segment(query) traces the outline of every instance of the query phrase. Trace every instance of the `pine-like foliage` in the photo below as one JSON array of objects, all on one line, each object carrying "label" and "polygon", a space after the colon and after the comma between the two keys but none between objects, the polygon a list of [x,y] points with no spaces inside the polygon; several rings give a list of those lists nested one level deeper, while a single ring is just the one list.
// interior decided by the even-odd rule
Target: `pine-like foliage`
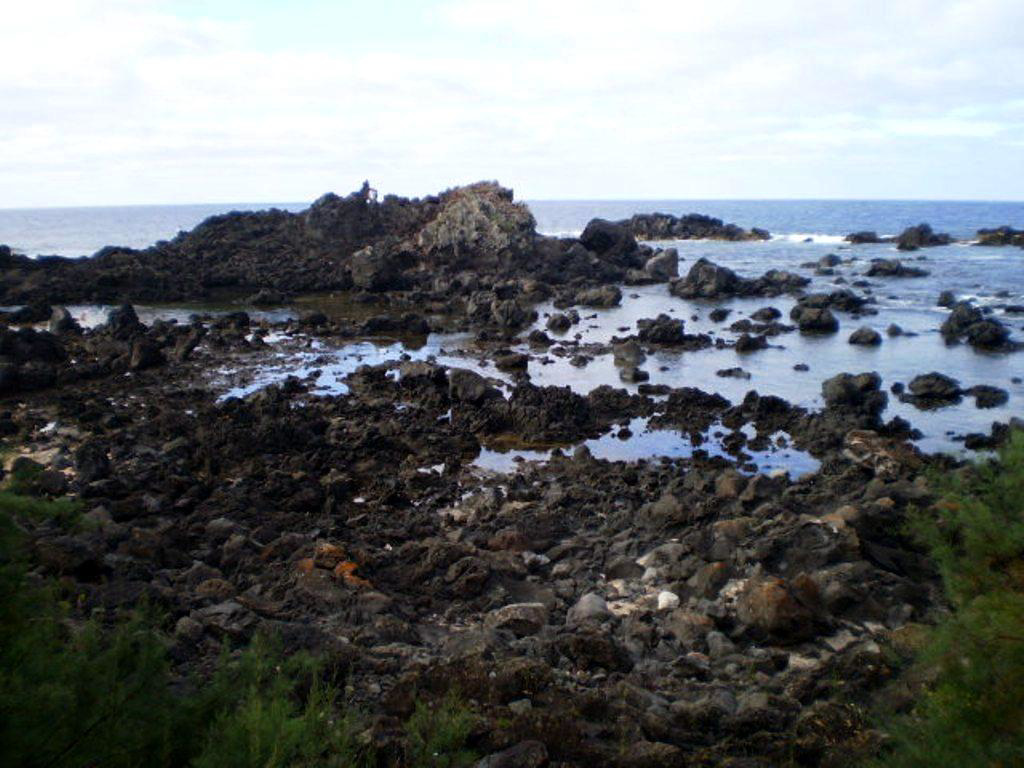
[{"label": "pine-like foliage", "polygon": [[936,679],[913,711],[891,727],[893,746],[878,764],[898,768],[945,766],[1000,768],[1024,765],[1024,433],[1016,432],[997,460],[981,464],[945,481],[944,498],[932,511],[918,513],[911,522],[912,531],[929,550],[940,571],[951,608],[949,616],[935,630],[919,661]]}]

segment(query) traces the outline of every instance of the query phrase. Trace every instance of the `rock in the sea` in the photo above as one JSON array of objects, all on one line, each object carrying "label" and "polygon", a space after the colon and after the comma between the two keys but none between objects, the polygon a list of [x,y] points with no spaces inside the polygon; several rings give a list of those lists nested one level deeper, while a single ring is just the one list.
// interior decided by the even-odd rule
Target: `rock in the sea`
[{"label": "rock in the sea", "polygon": [[947,234],[934,232],[929,224],[923,223],[906,228],[896,240],[898,250],[911,251],[921,248],[947,245],[953,242],[952,237]]},{"label": "rock in the sea", "polygon": [[909,267],[905,265],[898,259],[878,259],[873,261],[866,274],[869,277],[897,277],[901,278],[922,277],[927,276],[930,274],[927,270],[915,267]]},{"label": "rock in the sea", "polygon": [[720,266],[702,257],[693,264],[686,277],[673,282],[671,288],[672,294],[682,298],[717,298],[733,295],[741,284],[741,280],[735,272],[725,267]]},{"label": "rock in the sea", "polygon": [[782,315],[781,311],[774,307],[763,307],[752,313],[750,319],[762,323],[769,323],[780,318]]},{"label": "rock in the sea", "polygon": [[949,376],[936,372],[919,375],[911,380],[908,386],[910,393],[916,397],[931,400],[955,400],[959,398],[962,392],[959,382]]},{"label": "rock in the sea", "polygon": [[637,321],[639,340],[646,343],[671,345],[680,343],[684,335],[684,320],[673,318],[663,313],[652,319],[641,319]]},{"label": "rock in the sea", "polygon": [[979,229],[977,232],[977,241],[976,245],[983,246],[1016,246],[1024,248],[1024,230],[1019,230],[1009,226],[1003,226],[997,228]]},{"label": "rock in the sea", "polygon": [[848,339],[849,343],[853,345],[872,346],[879,346],[882,342],[882,336],[875,330],[868,327],[861,327],[853,332]]},{"label": "rock in the sea", "polygon": [[590,289],[579,292],[576,296],[576,303],[586,307],[603,308],[609,308],[617,306],[621,303],[622,295],[621,291],[616,285],[608,285]]},{"label": "rock in the sea", "polygon": [[950,290],[944,290],[939,295],[937,302],[937,306],[952,309],[957,303],[956,297],[954,292]]},{"label": "rock in the sea", "polygon": [[876,231],[861,231],[846,235],[844,241],[854,244],[877,244],[887,242],[891,242],[892,238],[880,238]]},{"label": "rock in the sea", "polygon": [[549,330],[558,333],[564,333],[571,327],[572,323],[569,317],[562,313],[553,313],[548,319],[546,325]]},{"label": "rock in the sea", "polygon": [[1004,389],[991,385],[977,385],[965,390],[964,394],[974,396],[976,407],[980,409],[985,409],[999,407],[1006,404],[1009,399],[1009,393]]},{"label": "rock in the sea", "polygon": [[650,278],[660,281],[666,281],[678,277],[679,254],[676,248],[666,248],[652,256],[644,265],[644,270]]},{"label": "rock in the sea", "polygon": [[770,238],[770,233],[765,230],[757,228],[746,230],[734,224],[726,224],[720,219],[700,214],[691,213],[680,217],[671,214],[659,213],[637,214],[630,219],[618,223],[627,226],[636,237],[645,240],[671,240],[708,239],[734,241],[765,240]]},{"label": "rock in the sea", "polygon": [[613,358],[616,365],[625,366],[637,366],[643,363],[646,359],[646,355],[638,342],[634,338],[626,341],[612,345]]},{"label": "rock in the sea", "polygon": [[752,335],[744,332],[736,341],[734,347],[735,351],[741,353],[747,353],[768,348],[768,340],[766,336],[762,335]]},{"label": "rock in the sea", "polygon": [[881,377],[875,372],[857,374],[842,373],[824,381],[822,385],[822,394],[827,408],[846,409],[877,415],[886,407],[888,400],[886,393],[881,390]]},{"label": "rock in the sea", "polygon": [[940,328],[940,332],[948,342],[964,339],[973,346],[986,349],[994,349],[1006,346],[1010,335],[1009,330],[997,320],[985,316],[982,310],[967,302],[958,302]]},{"label": "rock in the sea", "polygon": [[833,313],[827,308],[806,307],[802,310],[796,318],[800,332],[810,334],[825,334],[838,332],[839,322]]}]

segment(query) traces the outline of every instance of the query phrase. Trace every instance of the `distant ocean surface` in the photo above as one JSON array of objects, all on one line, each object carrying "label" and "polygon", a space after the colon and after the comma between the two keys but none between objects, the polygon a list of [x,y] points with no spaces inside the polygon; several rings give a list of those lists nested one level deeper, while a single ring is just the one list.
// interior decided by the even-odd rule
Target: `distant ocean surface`
[{"label": "distant ocean surface", "polygon": [[[782,239],[814,238],[818,242],[838,242],[846,233],[872,229],[883,235],[895,234],[912,225],[927,221],[937,230],[968,239],[980,228],[1008,225],[1024,228],[1024,202],[883,201],[796,200],[788,201],[726,200],[575,200],[571,201],[527,201],[543,234],[577,235],[591,218],[622,219],[636,213],[659,211],[679,215],[692,212],[711,215],[744,227],[763,227]],[[191,229],[209,216],[235,210],[254,210],[274,207],[297,212],[308,207],[309,203],[241,203],[221,204],[25,209],[0,209],[0,242],[29,255],[88,256],[107,244],[139,248],[174,237],[179,231]]]}]

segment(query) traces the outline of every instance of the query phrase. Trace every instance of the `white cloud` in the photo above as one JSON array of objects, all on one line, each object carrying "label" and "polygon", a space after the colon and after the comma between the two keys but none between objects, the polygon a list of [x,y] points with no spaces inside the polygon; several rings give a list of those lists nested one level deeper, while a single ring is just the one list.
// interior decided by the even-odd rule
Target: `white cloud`
[{"label": "white cloud", "polygon": [[[1024,48],[1016,31],[1024,27],[1024,5],[1014,0],[959,2],[912,0],[837,4],[802,0],[690,2],[543,1],[455,0],[441,3],[418,39],[394,32],[385,15],[355,32],[372,44],[358,47],[296,39],[255,46],[248,32],[268,22],[255,1],[246,18],[232,22],[182,16],[174,2],[130,0],[41,0],[4,10],[4,67],[0,75],[0,205],[80,204],[212,200],[310,199],[328,188],[344,191],[368,176],[382,189],[419,194],[482,177],[498,177],[526,196],[914,196],[934,193],[930,170],[946,154],[963,163],[963,188],[950,196],[1020,197],[1016,181],[1024,167]],[[877,175],[897,162],[916,171],[895,180]]]}]

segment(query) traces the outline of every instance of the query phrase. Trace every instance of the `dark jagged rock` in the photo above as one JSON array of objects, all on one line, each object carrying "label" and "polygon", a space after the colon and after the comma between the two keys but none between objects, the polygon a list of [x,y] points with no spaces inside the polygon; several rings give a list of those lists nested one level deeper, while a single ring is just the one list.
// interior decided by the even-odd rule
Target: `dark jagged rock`
[{"label": "dark jagged rock", "polygon": [[792,311],[797,313],[793,319],[797,321],[800,333],[817,334],[825,334],[838,332],[839,322],[832,312],[828,308],[810,307],[797,307]]},{"label": "dark jagged rock", "polygon": [[756,228],[746,230],[733,224],[725,224],[721,219],[699,214],[688,214],[681,217],[663,213],[637,214],[631,218],[617,223],[627,228],[637,238],[644,240],[673,240],[708,239],[734,241],[765,240],[770,239],[770,233],[765,230]]},{"label": "dark jagged rock", "polygon": [[638,248],[636,240],[626,225],[621,222],[612,222],[602,219],[594,219],[589,222],[580,236],[580,243],[590,251],[619,264],[625,264],[629,266],[642,266],[634,264],[631,257],[637,252]]},{"label": "dark jagged rock", "polygon": [[809,279],[792,273],[778,270],[771,270],[761,277],[754,279],[742,278],[730,269],[718,265],[702,257],[691,268],[686,277],[672,281],[670,287],[670,292],[677,297],[689,299],[716,299],[734,296],[775,296],[800,290],[809,283]]},{"label": "dark jagged rock", "polygon": [[241,294],[266,298],[343,290],[387,291],[416,288],[442,281],[452,288],[460,284],[456,276],[470,269],[479,276],[534,277],[555,285],[581,279],[591,285],[622,280],[629,268],[643,268],[651,249],[630,247],[631,234],[618,230],[624,239],[608,246],[603,255],[589,251],[579,241],[540,237],[535,230],[535,221],[526,206],[513,201],[512,192],[492,182],[483,182],[418,200],[387,196],[380,202],[367,185],[348,196],[325,195],[299,214],[278,210],[230,213],[211,217],[192,230],[143,250],[111,246],[86,259],[32,259],[11,254],[0,281],[0,303],[19,304],[37,301],[69,302],[171,301]]},{"label": "dark jagged rock", "polygon": [[621,291],[617,286],[611,285],[588,289],[578,293],[575,298],[576,303],[586,307],[603,308],[609,308],[617,306],[621,303],[622,295]]},{"label": "dark jagged rock", "polygon": [[739,353],[747,353],[767,349],[769,345],[767,337],[763,335],[752,335],[744,332],[736,341],[734,347],[735,351]]},{"label": "dark jagged rock", "polygon": [[859,296],[848,290],[844,289],[826,293],[816,293],[802,296],[790,312],[790,319],[799,322],[806,313],[810,312],[808,322],[814,322],[814,318],[820,317],[816,310],[827,310],[831,309],[858,315],[871,313],[866,306],[868,302],[864,297]]},{"label": "dark jagged rock", "polygon": [[684,326],[684,320],[672,318],[663,312],[653,319],[642,319],[637,322],[639,341],[646,343],[671,345],[681,343],[685,335]]},{"label": "dark jagged rock", "polygon": [[874,231],[861,231],[846,235],[844,240],[855,245],[864,244],[877,244],[893,242],[893,238],[882,238]]},{"label": "dark jagged rock", "polygon": [[927,270],[915,267],[909,267],[905,265],[900,261],[896,259],[879,259],[871,261],[873,262],[865,274],[869,277],[894,277],[901,278],[924,277],[930,274]]},{"label": "dark jagged rock", "polygon": [[972,346],[983,349],[1011,349],[1009,329],[995,319],[986,317],[982,310],[968,302],[960,302],[955,304],[950,315],[942,324],[939,330],[948,343],[964,339]]},{"label": "dark jagged rock", "polygon": [[1024,248],[1024,230],[1019,230],[1009,226],[1003,226],[997,228],[979,229],[977,232],[977,240],[976,245],[981,246],[1016,246]]},{"label": "dark jagged rock", "polygon": [[881,390],[881,377],[875,372],[856,374],[843,373],[826,380],[822,383],[822,393],[826,406],[831,409],[848,410],[877,418],[885,408],[888,402],[888,398],[885,392]]},{"label": "dark jagged rock", "polygon": [[954,241],[950,235],[943,233],[935,233],[929,224],[923,223],[906,228],[896,239],[898,250],[911,251],[926,247],[931,247],[948,245]]},{"label": "dark jagged rock", "polygon": [[985,409],[999,407],[1006,404],[1009,399],[1009,393],[1004,389],[991,385],[976,385],[964,391],[964,394],[975,397],[976,407],[981,409]]},{"label": "dark jagged rock", "polygon": [[645,273],[653,279],[660,281],[667,281],[672,279],[678,277],[679,254],[676,248],[667,248],[660,251],[647,260],[644,266]]},{"label": "dark jagged rock", "polygon": [[937,372],[917,376],[909,383],[909,389],[911,393],[920,397],[926,397],[944,399],[952,398],[958,396],[961,392],[959,384],[956,380]]}]

